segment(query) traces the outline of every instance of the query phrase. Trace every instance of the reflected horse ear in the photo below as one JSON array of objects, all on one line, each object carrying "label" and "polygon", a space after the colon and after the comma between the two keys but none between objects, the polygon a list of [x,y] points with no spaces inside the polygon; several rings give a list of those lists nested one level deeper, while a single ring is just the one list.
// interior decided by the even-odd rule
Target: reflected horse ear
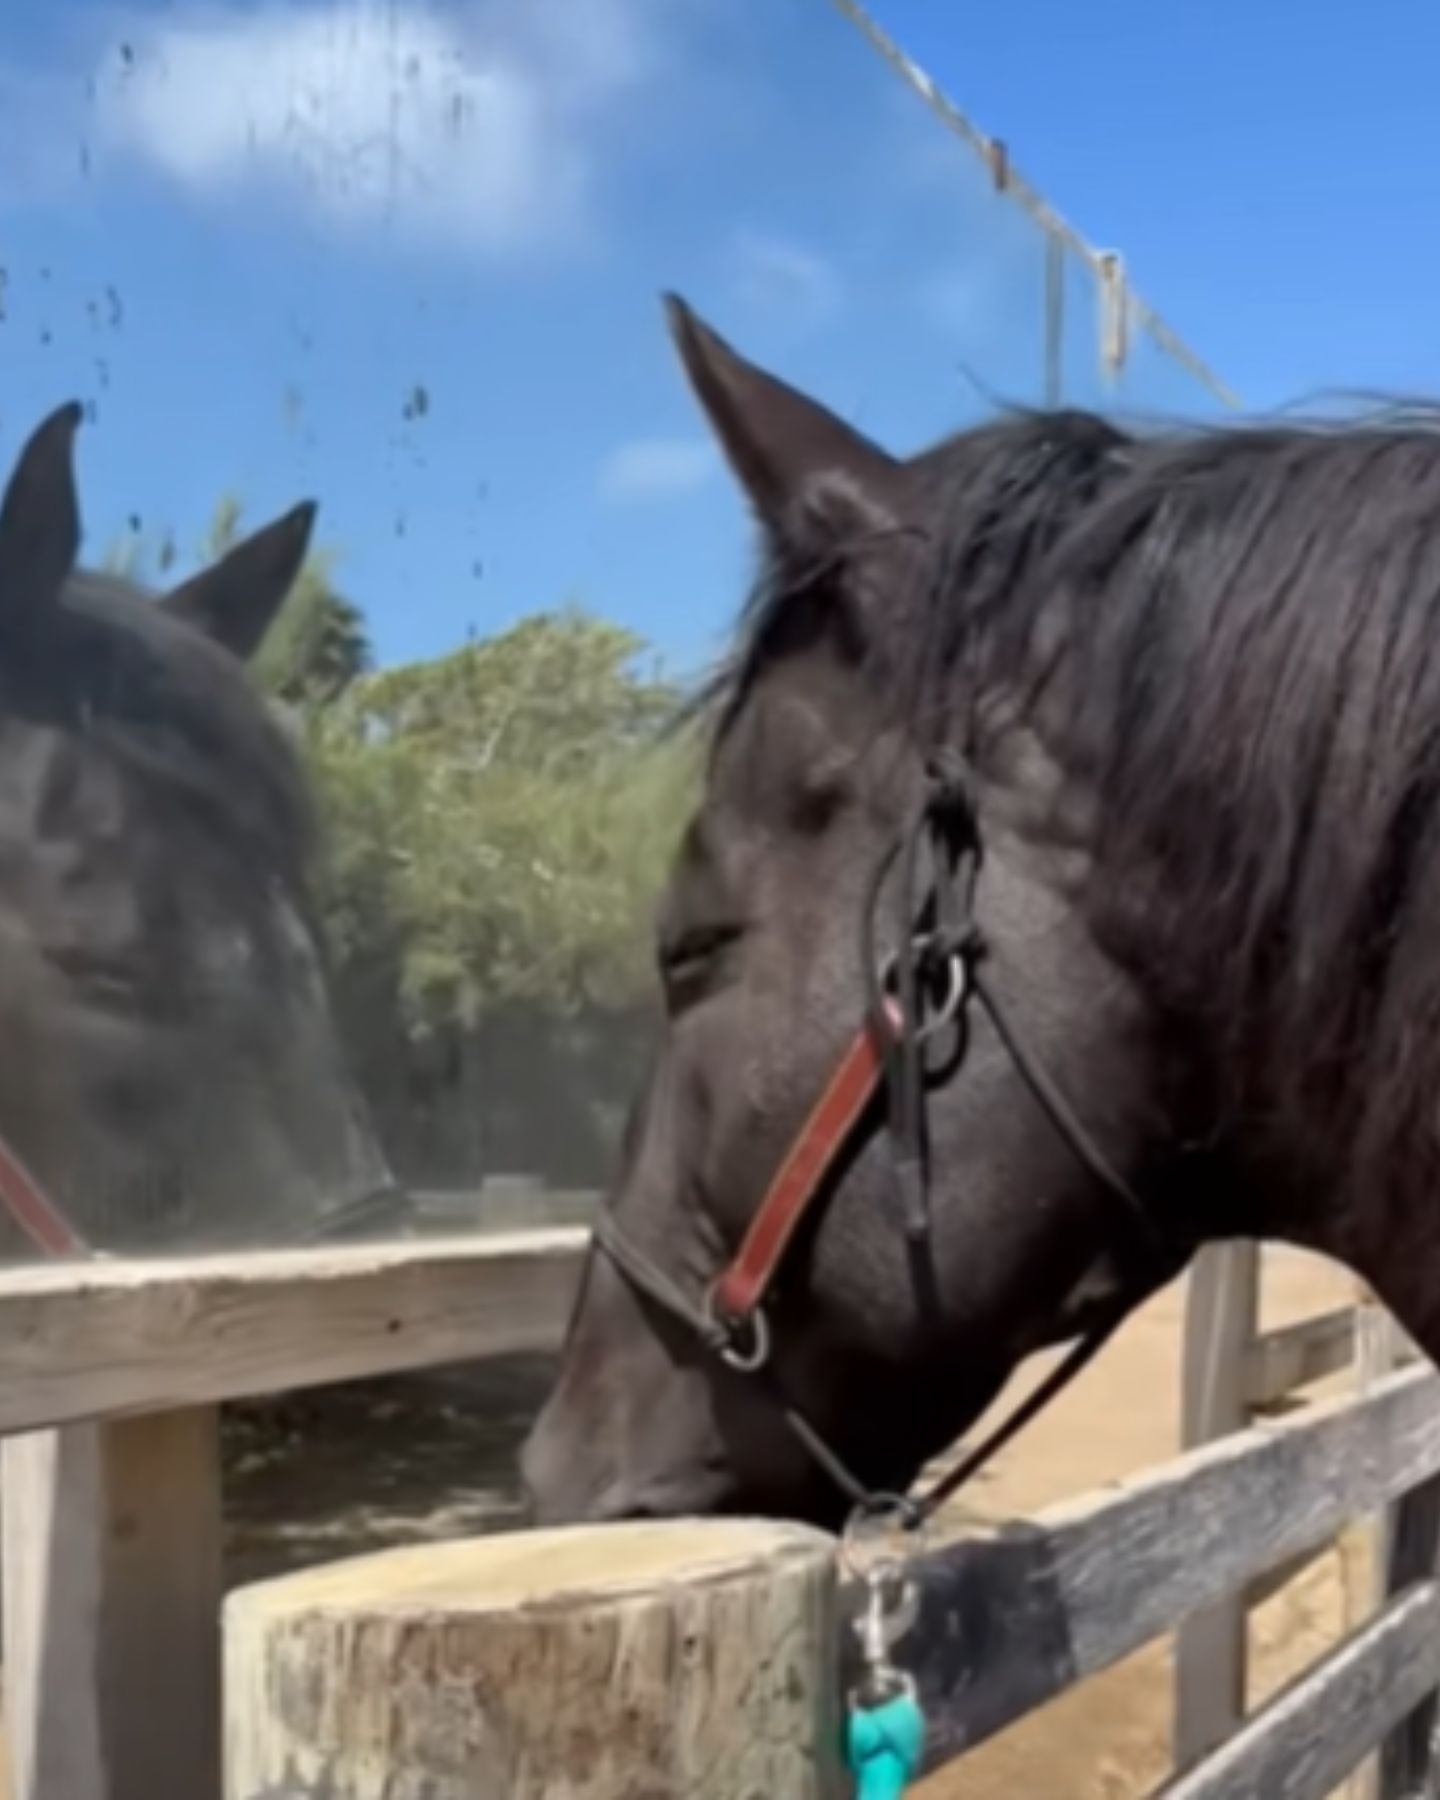
[{"label": "reflected horse ear", "polygon": [[0,622],[6,626],[40,617],[55,606],[79,553],[81,530],[73,463],[73,443],[83,415],[78,403],[68,403],[48,416],[25,443],[0,503]]},{"label": "reflected horse ear", "polygon": [[297,579],[309,548],[317,507],[309,500],[239,542],[220,559],[162,597],[158,604],[169,614],[207,635],[240,659],[248,659],[256,652]]},{"label": "reflected horse ear", "polygon": [[830,527],[893,524],[900,515],[901,463],[818,402],[745,359],[678,296],[669,293],[663,298],[669,326],[687,375],[725,455],[764,527],[783,544],[812,540]]}]

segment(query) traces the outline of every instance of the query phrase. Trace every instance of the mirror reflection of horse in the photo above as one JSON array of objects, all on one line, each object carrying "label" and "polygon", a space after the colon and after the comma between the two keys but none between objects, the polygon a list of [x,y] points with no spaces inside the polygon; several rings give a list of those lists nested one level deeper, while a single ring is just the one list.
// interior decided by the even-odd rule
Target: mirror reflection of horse
[{"label": "mirror reflection of horse", "polygon": [[[834,1524],[849,1504],[811,1452],[818,1438],[870,1489],[899,1490],[969,1427],[1031,1351],[1108,1331],[1211,1238],[1270,1237],[1326,1252],[1363,1274],[1432,1356],[1440,1352],[1440,423],[1421,414],[1132,437],[1085,413],[1010,415],[901,461],[740,356],[675,300],[670,311],[684,366],[760,523],[766,566],[714,705],[706,790],[677,856],[657,932],[669,1021],[583,1281],[558,1380],[524,1453],[526,1476],[545,1519],[756,1509]],[[876,969],[910,929],[890,894],[937,765],[963,770],[973,903],[958,1056],[930,1058],[919,1096],[930,1225],[916,1238],[897,1199],[889,1075],[842,1132],[824,1122],[860,1022],[875,1015]],[[733,1260],[799,1145],[825,1152],[801,1179],[815,1190],[785,1247],[746,1245],[776,1279],[743,1344],[700,1298]],[[811,1444],[786,1426],[777,1393],[811,1429]]]},{"label": "mirror reflection of horse", "polygon": [[[24,446],[0,505],[0,1192],[0,1253],[7,1259],[79,1247],[133,1252],[284,1243],[322,1234],[350,1206],[388,1186],[385,1167],[343,1065],[332,1026],[307,881],[314,830],[298,757],[243,668],[288,594],[307,550],[315,509],[305,504],[239,543],[221,560],[160,598],[115,577],[76,568],[81,528],[71,460],[80,409],[67,406],[47,419]],[[28,1199],[41,1210],[40,1230],[18,1228]]]}]

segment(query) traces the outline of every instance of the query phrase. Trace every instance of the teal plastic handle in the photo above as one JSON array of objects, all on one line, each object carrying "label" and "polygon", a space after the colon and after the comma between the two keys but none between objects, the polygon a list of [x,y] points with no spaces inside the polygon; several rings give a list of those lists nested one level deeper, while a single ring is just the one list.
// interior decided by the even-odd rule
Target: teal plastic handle
[{"label": "teal plastic handle", "polygon": [[853,1708],[847,1731],[847,1754],[849,1766],[856,1779],[855,1800],[900,1800],[908,1783],[920,1767],[925,1735],[923,1715],[913,1694],[902,1694],[873,1708]]}]

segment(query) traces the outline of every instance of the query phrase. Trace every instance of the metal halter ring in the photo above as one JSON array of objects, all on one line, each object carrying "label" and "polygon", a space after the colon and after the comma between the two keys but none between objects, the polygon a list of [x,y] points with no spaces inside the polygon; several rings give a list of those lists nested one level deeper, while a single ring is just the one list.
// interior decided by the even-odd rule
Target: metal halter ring
[{"label": "metal halter ring", "polygon": [[[770,1360],[771,1338],[768,1318],[762,1309],[757,1308],[743,1322],[728,1318],[718,1311],[713,1287],[706,1290],[702,1304],[704,1319],[717,1341],[717,1354],[728,1367],[740,1373],[757,1373]],[[748,1348],[744,1346],[743,1339],[748,1332]]]},{"label": "metal halter ring", "polygon": [[[916,1033],[916,1041],[923,1043],[949,1026],[958,1016],[967,999],[969,984],[967,959],[963,950],[957,948],[950,950],[945,959],[946,987],[942,1005],[922,1023]],[[882,991],[892,991],[894,975],[898,962],[898,952],[892,952],[882,965],[880,981]],[[928,947],[931,939],[923,933],[912,941],[912,955],[920,956]]]},{"label": "metal halter ring", "polygon": [[869,1495],[853,1507],[841,1532],[839,1550],[840,1565],[851,1577],[868,1583],[877,1566],[884,1567],[894,1559],[895,1551],[885,1547],[866,1555],[866,1538],[888,1532],[903,1534],[913,1542],[916,1532],[922,1533],[925,1523],[924,1508],[917,1499],[904,1494],[882,1490]]}]

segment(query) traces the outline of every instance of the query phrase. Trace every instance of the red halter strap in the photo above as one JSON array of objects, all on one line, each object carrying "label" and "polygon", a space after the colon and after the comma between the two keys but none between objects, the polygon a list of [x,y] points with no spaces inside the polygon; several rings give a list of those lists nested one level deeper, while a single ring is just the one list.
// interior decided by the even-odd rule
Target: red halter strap
[{"label": "red halter strap", "polygon": [[[855,1035],[771,1181],[736,1254],[711,1287],[708,1301],[716,1317],[729,1326],[747,1326],[764,1304],[794,1235],[814,1202],[828,1174],[883,1081],[885,1052],[876,1023],[868,1019]],[[900,1014],[892,1002],[885,1002],[885,1022],[893,1030],[900,1028]]]}]

